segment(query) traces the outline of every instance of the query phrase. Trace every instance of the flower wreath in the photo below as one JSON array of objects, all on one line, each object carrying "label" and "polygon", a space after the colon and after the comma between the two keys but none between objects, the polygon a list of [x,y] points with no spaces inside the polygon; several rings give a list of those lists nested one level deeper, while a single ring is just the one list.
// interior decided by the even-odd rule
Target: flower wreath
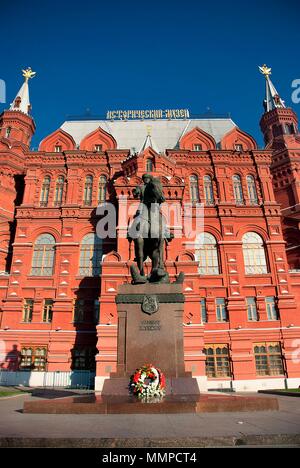
[{"label": "flower wreath", "polygon": [[155,397],[159,397],[162,398],[165,394],[165,388],[166,384],[165,377],[161,370],[155,367],[151,364],[147,364],[136,370],[134,374],[130,378],[129,389],[131,393],[139,398],[143,399],[147,399]]}]

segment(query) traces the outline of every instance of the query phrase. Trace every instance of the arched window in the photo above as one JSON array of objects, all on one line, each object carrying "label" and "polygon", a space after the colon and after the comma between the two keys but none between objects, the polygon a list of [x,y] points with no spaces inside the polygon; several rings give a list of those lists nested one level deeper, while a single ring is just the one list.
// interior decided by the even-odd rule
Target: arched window
[{"label": "arched window", "polygon": [[31,346],[33,347],[22,347],[21,352],[20,370],[27,370],[44,371],[46,370],[47,354],[47,349],[44,347],[37,347]]},{"label": "arched window", "polygon": [[230,368],[230,362],[228,344],[210,344],[205,346],[204,351],[205,356],[206,354],[206,373],[207,377],[215,378],[216,377],[230,377],[231,373]]},{"label": "arched window", "polygon": [[294,128],[294,127],[293,123],[288,123],[286,124],[285,125],[285,133],[288,134],[293,134],[295,133]]},{"label": "arched window", "polygon": [[85,180],[84,195],[84,205],[91,206],[92,202],[93,181],[93,176],[89,175],[90,176],[86,176]]},{"label": "arched window", "polygon": [[54,264],[55,248],[55,238],[50,234],[41,234],[37,239],[34,245],[34,249],[33,254],[31,275],[38,276],[51,276],[53,273]]},{"label": "arched window", "polygon": [[146,172],[152,172],[153,170],[153,163],[152,159],[148,158],[146,162]]},{"label": "arched window", "polygon": [[198,176],[196,175],[191,175],[190,178],[190,192],[191,202],[199,202],[200,198],[199,197],[199,191],[198,180]]},{"label": "arched window", "polygon": [[247,183],[248,194],[250,203],[251,204],[255,205],[258,204],[258,200],[256,188],[256,185],[254,177],[252,175],[248,175],[246,179]]},{"label": "arched window", "polygon": [[259,343],[254,343],[254,354],[256,367],[256,371],[257,375],[265,376],[280,375],[284,374],[283,360],[281,346],[279,342],[263,342]]},{"label": "arched window", "polygon": [[79,276],[99,276],[101,268],[100,264],[102,257],[102,240],[94,233],[90,233],[85,236],[82,241],[80,250],[79,269]]},{"label": "arched window", "polygon": [[104,203],[106,200],[106,193],[107,179],[105,175],[101,175],[99,179],[99,185],[98,202],[100,203]]},{"label": "arched window", "polygon": [[54,205],[58,206],[61,205],[63,197],[64,183],[64,177],[62,176],[60,176],[57,178],[55,190]]},{"label": "arched window", "polygon": [[195,251],[195,257],[199,264],[199,273],[203,275],[215,275],[219,274],[219,270],[218,253],[216,239],[212,234],[208,233],[202,233],[198,236]]},{"label": "arched window", "polygon": [[7,127],[6,129],[6,133],[5,134],[6,138],[9,138],[11,133],[11,127]]},{"label": "arched window", "polygon": [[40,206],[45,206],[45,208],[48,204],[50,188],[51,179],[50,176],[46,176],[43,181],[40,198]]},{"label": "arched window", "polygon": [[257,233],[253,232],[249,232],[243,235],[242,241],[245,270],[245,274],[263,274],[267,273],[267,265],[266,260],[265,251],[262,238]]},{"label": "arched window", "polygon": [[233,181],[233,187],[235,202],[239,205],[244,204],[243,190],[242,188],[241,177],[238,175],[234,175],[232,179]]},{"label": "arched window", "polygon": [[204,184],[204,191],[205,203],[208,205],[212,205],[214,204],[214,200],[213,187],[212,180],[211,176],[207,175],[205,175],[203,180]]}]

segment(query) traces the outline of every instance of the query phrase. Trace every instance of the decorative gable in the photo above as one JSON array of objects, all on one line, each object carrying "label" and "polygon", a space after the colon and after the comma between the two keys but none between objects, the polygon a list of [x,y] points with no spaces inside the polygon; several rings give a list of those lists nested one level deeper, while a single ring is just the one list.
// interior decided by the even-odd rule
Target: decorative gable
[{"label": "decorative gable", "polygon": [[235,127],[225,135],[221,141],[221,148],[227,150],[246,151],[253,150],[257,149],[257,145],[254,139],[250,135],[236,127]]},{"label": "decorative gable", "polygon": [[57,129],[57,130],[48,136],[40,143],[39,147],[39,151],[54,152],[59,152],[68,150],[72,150],[76,149],[76,145],[74,140],[70,134],[61,129]]},{"label": "decorative gable", "polygon": [[80,149],[88,151],[101,151],[112,150],[117,149],[117,143],[113,136],[105,131],[100,127],[94,131],[87,135],[83,138],[80,144]]},{"label": "decorative gable", "polygon": [[211,150],[216,148],[216,143],[213,137],[199,128],[200,127],[195,127],[189,132],[184,135],[181,139],[179,143],[179,148],[192,151],[204,151]]}]

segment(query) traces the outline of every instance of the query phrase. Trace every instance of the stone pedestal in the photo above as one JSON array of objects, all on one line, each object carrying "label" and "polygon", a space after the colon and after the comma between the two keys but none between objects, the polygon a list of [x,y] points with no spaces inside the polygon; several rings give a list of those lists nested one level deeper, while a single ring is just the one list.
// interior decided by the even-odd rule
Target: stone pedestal
[{"label": "stone pedestal", "polygon": [[200,394],[196,379],[192,378],[190,373],[185,372],[184,359],[183,328],[183,319],[184,297],[181,284],[148,284],[135,285],[125,284],[120,286],[116,298],[118,313],[118,343],[117,372],[104,382],[102,395],[123,395],[128,394],[128,384],[130,375],[138,368],[146,364],[152,364],[156,367],[160,368],[167,378],[167,394],[188,395]]}]

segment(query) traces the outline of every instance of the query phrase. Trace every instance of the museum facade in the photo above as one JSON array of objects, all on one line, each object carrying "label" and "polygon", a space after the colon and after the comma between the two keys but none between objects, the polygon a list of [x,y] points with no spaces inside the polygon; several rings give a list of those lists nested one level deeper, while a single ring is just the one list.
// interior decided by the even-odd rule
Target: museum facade
[{"label": "museum facade", "polygon": [[[142,183],[142,175],[146,172],[160,179],[166,200],[167,224],[174,238],[165,244],[165,265],[172,281],[184,271],[183,291],[185,296],[184,329],[185,366],[198,380],[200,389],[222,389],[249,390],[300,386],[300,138],[296,113],[285,106],[270,79],[270,68],[260,67],[266,82],[266,96],[260,124],[266,147],[260,150],[254,139],[227,117],[192,118],[186,109],[147,111],[108,111],[106,120],[71,119],[42,140],[37,151],[30,150],[30,143],[36,126],[30,112],[28,82],[34,73],[29,69],[24,72],[25,80],[10,108],[0,115],[0,310],[1,376],[14,376],[16,383],[46,385],[58,373],[76,382],[76,375],[85,371],[96,377],[95,389],[101,390],[103,382],[116,368],[117,352],[117,312],[115,299],[119,284],[131,282],[130,266],[134,261],[134,245],[127,238],[128,226],[135,212],[134,188]],[[99,226],[105,227],[109,210],[117,215],[108,236],[99,236]],[[152,363],[163,369],[164,363]]]}]

